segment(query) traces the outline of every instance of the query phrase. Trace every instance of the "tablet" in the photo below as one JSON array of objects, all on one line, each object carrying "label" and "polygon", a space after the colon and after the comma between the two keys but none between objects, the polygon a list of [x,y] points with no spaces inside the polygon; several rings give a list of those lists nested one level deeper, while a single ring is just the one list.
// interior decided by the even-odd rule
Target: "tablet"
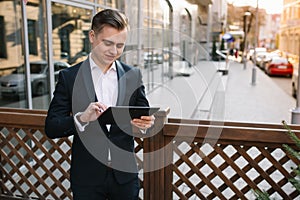
[{"label": "tablet", "polygon": [[159,110],[161,108],[157,107],[149,107],[131,106],[114,106],[107,108],[98,119],[98,121],[102,124],[114,124],[129,123],[132,119],[136,118],[140,118],[142,116],[148,116],[153,114]]}]

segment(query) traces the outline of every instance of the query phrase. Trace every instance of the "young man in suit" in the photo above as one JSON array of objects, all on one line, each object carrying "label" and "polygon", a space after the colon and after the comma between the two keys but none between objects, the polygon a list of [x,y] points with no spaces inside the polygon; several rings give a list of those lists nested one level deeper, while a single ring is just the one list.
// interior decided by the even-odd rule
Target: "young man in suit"
[{"label": "young man in suit", "polygon": [[86,60],[74,66],[60,72],[58,81],[54,92],[54,96],[50,104],[45,124],[45,132],[49,138],[56,138],[73,136],[71,170],[70,169],[71,188],[74,196],[74,200],[128,199],[138,199],[139,185],[138,172],[134,154],[134,139],[132,133],[132,126],[138,127],[141,131],[151,127],[154,122],[154,116],[143,116],[138,119],[128,120],[128,123],[114,124],[103,124],[100,117],[105,110],[110,106],[118,105],[125,106],[149,106],[145,93],[140,70],[136,68],[129,66],[117,60],[122,54],[129,29],[128,21],[125,15],[115,10],[107,9],[98,13],[93,17],[91,29],[89,33],[89,39],[92,48],[91,52]]}]

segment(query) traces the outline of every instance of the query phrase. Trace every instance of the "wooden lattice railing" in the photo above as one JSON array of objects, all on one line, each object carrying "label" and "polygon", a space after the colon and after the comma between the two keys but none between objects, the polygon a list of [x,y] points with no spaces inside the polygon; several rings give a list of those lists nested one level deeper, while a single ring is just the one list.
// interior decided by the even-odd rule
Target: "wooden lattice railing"
[{"label": "wooden lattice railing", "polygon": [[[288,179],[294,176],[291,168],[299,164],[299,161],[285,152],[281,144],[288,144],[295,147],[294,144],[287,135],[285,130],[281,125],[221,122],[199,121],[192,120],[170,119],[168,123],[164,126],[164,135],[165,141],[173,141],[172,149],[173,155],[167,157],[173,157],[172,164],[167,167],[169,172],[166,177],[173,176],[173,181],[168,183],[172,186],[165,199],[255,199],[253,191],[255,189],[266,190],[274,199],[295,199],[300,198],[299,194],[293,186],[289,183]],[[299,126],[290,126],[299,137]],[[185,134],[180,137],[177,136],[181,133]],[[190,141],[189,138],[195,138]]]},{"label": "wooden lattice railing", "polygon": [[54,199],[71,199],[71,194],[69,190],[69,175],[70,151],[71,143],[70,138],[66,138],[58,140],[49,140],[44,133],[44,123],[46,112],[33,110],[29,111],[25,110],[1,109],[0,137],[1,145],[1,166],[0,170],[3,177],[1,184],[1,188],[6,195],[27,197],[26,198],[32,197],[42,199],[46,197],[50,197]]},{"label": "wooden lattice railing", "polygon": [[[282,144],[294,145],[281,125],[228,122],[199,121],[195,120],[171,119],[166,120],[167,111],[160,111],[156,117],[156,124],[151,137],[143,138],[136,138],[136,150],[139,166],[143,172],[140,177],[142,187],[139,199],[254,199],[253,189],[259,189],[267,191],[273,197],[279,199],[293,199],[300,198],[299,192],[289,183],[288,179],[294,176],[291,168],[299,164],[298,160],[287,154],[282,147]],[[0,171],[1,175],[0,188],[0,199],[10,199],[18,197],[24,199],[32,198],[43,199],[72,199],[72,195],[69,189],[69,176],[70,152],[72,137],[56,140],[48,139],[44,133],[44,123],[46,111],[35,110],[0,108],[0,156],[1,160]],[[299,126],[290,126],[299,137]]]}]

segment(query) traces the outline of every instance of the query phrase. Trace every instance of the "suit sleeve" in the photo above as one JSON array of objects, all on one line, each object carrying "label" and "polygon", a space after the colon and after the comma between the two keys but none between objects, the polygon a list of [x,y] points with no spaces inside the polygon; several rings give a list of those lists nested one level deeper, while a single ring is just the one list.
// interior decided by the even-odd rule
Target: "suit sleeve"
[{"label": "suit sleeve", "polygon": [[136,106],[149,106],[149,103],[147,99],[145,91],[145,87],[142,80],[142,75],[140,70],[138,69],[137,68],[137,73],[138,79],[137,77],[138,85],[138,89],[136,91],[136,96],[135,94],[136,99],[135,102]]},{"label": "suit sleeve", "polygon": [[73,80],[68,80],[66,76],[62,70],[59,75],[58,81],[54,92],[54,96],[51,102],[49,107],[48,112],[45,123],[45,132],[48,137],[53,139],[56,138],[67,137],[72,135],[76,133],[76,129],[74,124],[74,120],[72,114],[72,88],[71,88]]}]

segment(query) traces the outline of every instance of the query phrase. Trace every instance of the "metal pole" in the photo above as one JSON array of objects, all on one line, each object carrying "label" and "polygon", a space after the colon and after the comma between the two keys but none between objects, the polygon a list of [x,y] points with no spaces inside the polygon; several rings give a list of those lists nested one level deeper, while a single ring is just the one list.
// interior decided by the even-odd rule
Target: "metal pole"
[{"label": "metal pole", "polygon": [[168,77],[171,79],[173,79],[174,76],[173,71],[173,47],[174,43],[173,39],[174,41],[173,34],[173,9],[172,4],[168,1],[167,1],[169,8],[169,32],[168,36],[170,37],[170,41],[168,53],[169,57],[169,62]]},{"label": "metal pole", "polygon": [[256,11],[255,29],[255,37],[254,52],[254,64],[252,70],[252,79],[251,83],[252,85],[256,85],[256,51],[258,36],[258,13],[259,15],[258,10],[258,0],[257,0]]},{"label": "metal pole", "polygon": [[22,19],[23,33],[24,39],[22,40],[23,44],[24,58],[25,78],[26,88],[27,94],[26,92],[27,98],[27,105],[29,109],[31,109],[33,108],[32,97],[32,92],[30,74],[30,70],[29,53],[28,34],[27,17],[26,2],[24,1],[21,2],[22,15]]},{"label": "metal pole", "polygon": [[144,34],[142,27],[143,27],[143,18],[144,20],[142,13],[143,15],[142,11],[143,5],[143,1],[138,1],[138,23],[137,38],[138,42],[137,55],[137,65],[140,67],[144,65],[143,60],[142,43],[142,34]]},{"label": "metal pole", "polygon": [[297,81],[298,83],[296,97],[297,95],[296,104],[296,108],[292,109],[292,114],[291,123],[294,124],[300,124],[300,106],[299,108],[300,104],[300,76],[299,78],[300,70],[300,44],[299,46],[299,51],[298,68],[298,79]]},{"label": "metal pole", "polygon": [[47,28],[47,45],[48,57],[49,75],[49,81],[50,85],[49,96],[51,100],[53,97],[53,93],[55,89],[54,69],[53,65],[53,52],[52,29],[52,13],[51,0],[47,0],[46,3],[46,16],[47,22],[48,22],[46,26]]},{"label": "metal pole", "polygon": [[[212,20],[212,4],[209,4],[207,8],[208,18],[206,29],[207,29],[206,32],[207,47],[207,51],[210,51],[210,41],[211,43],[210,38],[211,29],[212,25],[211,27],[212,22],[211,24]],[[210,60],[210,57],[208,53],[207,56],[207,61]]]},{"label": "metal pole", "polygon": [[247,41],[247,26],[246,21],[247,23],[247,16],[245,12],[244,14],[244,42],[243,57],[243,62],[244,70],[246,69],[247,65],[246,51]]}]

